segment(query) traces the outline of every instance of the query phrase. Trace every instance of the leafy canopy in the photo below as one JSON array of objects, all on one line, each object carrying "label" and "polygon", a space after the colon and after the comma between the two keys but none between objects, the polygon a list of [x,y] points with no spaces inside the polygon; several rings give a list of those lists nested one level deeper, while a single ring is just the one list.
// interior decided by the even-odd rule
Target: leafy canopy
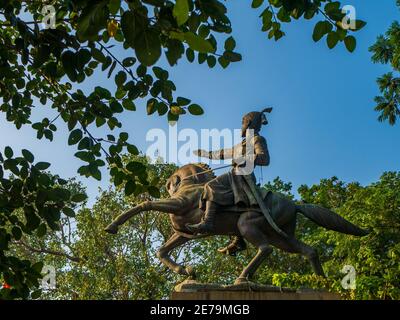
[{"label": "leafy canopy", "polygon": [[[52,21],[44,7],[45,2],[38,1],[0,0],[0,110],[15,127],[30,126],[39,140],[53,141],[59,125],[68,127],[68,145],[75,149],[75,156],[83,162],[77,171],[82,176],[102,180],[101,168],[107,166],[115,186],[122,187],[126,195],[138,195],[144,192],[158,195],[157,186],[150,180],[145,164],[134,160],[127,162],[122,161],[122,154],[138,155],[139,151],[123,128],[119,118],[124,114],[135,111],[137,102],[145,99],[148,115],[164,116],[170,121],[176,121],[185,114],[200,115],[204,113],[202,106],[176,94],[177,89],[168,71],[157,65],[163,55],[172,68],[182,59],[214,67],[219,64],[223,69],[243,58],[236,50],[236,40],[231,36],[232,28],[225,5],[219,0],[179,0],[175,1],[157,0],[56,0],[51,2],[55,9],[55,25],[50,28],[41,28],[39,23]],[[9,244],[19,239],[21,234],[44,233],[47,228],[57,229],[62,212],[72,217],[74,209],[67,205],[68,201],[84,201],[84,196],[70,198],[59,180],[50,179],[42,172],[51,165],[44,162],[33,164],[34,155],[27,150],[22,151],[22,156],[13,157],[13,150],[8,146],[0,156],[0,271],[3,277],[13,288],[9,297],[28,297],[30,289],[37,287],[40,265],[33,266],[28,260],[21,260],[7,253]],[[341,24],[343,16],[340,3],[327,0],[253,0],[251,6],[261,10],[262,30],[277,41],[284,35],[281,25],[299,19],[323,18],[315,27],[313,37],[316,42],[326,35],[329,48],[335,47],[337,43],[344,42],[349,52],[355,49],[355,38],[350,34],[366,24],[358,21],[356,30],[345,30]],[[105,80],[112,77],[116,86],[113,92],[101,86],[96,86],[85,92],[80,89],[82,83],[88,82],[95,72],[103,72]],[[41,106],[50,107],[47,117],[37,119],[35,112]],[[15,210],[27,211],[25,218],[15,218]],[[115,45],[122,51],[124,56],[117,56],[114,50]]]},{"label": "leafy canopy", "polygon": [[[394,125],[400,115],[400,79],[399,75],[400,67],[400,22],[394,21],[384,36],[383,34],[379,36],[375,44],[371,46],[369,50],[373,53],[372,60],[375,63],[379,63],[390,66],[394,71],[385,74],[377,79],[377,82],[381,95],[374,98],[376,103],[375,109],[379,114],[378,121],[388,121],[390,125]],[[400,9],[400,3],[398,0],[397,5]]]},{"label": "leafy canopy", "polygon": [[[123,188],[112,188],[100,192],[94,207],[80,209],[75,217],[62,216],[63,231],[49,231],[42,239],[32,235],[26,235],[10,247],[18,258],[44,262],[55,267],[57,271],[57,288],[43,293],[41,298],[64,299],[164,299],[168,297],[175,284],[184,280],[159,263],[155,252],[172,234],[168,215],[157,212],[143,213],[131,219],[121,228],[116,236],[110,237],[102,231],[105,225],[111,222],[116,215],[143,201],[154,199],[150,194],[125,196]],[[383,175],[380,180],[367,186],[362,186],[358,183],[346,183],[335,177],[323,180],[312,186],[303,185],[298,191],[301,201],[314,203],[333,209],[347,219],[372,231],[368,237],[360,238],[328,231],[299,215],[296,237],[318,249],[328,279],[313,275],[308,261],[299,255],[292,255],[276,249],[256,274],[255,282],[287,287],[321,288],[340,293],[345,299],[400,299],[400,290],[398,262],[400,257],[400,173],[390,172]],[[234,257],[222,255],[216,249],[227,244],[228,237],[215,237],[202,240],[191,241],[182,248],[172,251],[172,258],[186,265],[191,264],[202,282],[231,284],[256,253],[257,249],[249,245],[248,249]],[[158,178],[156,184],[160,189],[162,198],[169,197],[164,186],[166,180],[177,168],[172,164],[159,163],[148,167],[150,178]],[[344,290],[340,284],[344,275],[340,271],[344,265],[353,265],[356,270],[356,290]],[[277,178],[266,184],[265,188],[279,192],[293,198],[291,185]],[[81,187],[69,180],[67,186],[72,193],[81,193]],[[144,157],[128,159],[148,164]]]}]

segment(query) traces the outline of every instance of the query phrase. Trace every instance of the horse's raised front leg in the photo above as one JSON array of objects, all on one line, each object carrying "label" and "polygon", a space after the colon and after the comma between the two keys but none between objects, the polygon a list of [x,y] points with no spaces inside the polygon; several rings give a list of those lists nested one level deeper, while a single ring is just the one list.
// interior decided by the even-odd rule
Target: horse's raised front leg
[{"label": "horse's raised front leg", "polygon": [[179,264],[172,260],[169,254],[172,250],[182,245],[190,240],[190,239],[182,236],[176,233],[174,233],[167,241],[164,245],[161,246],[157,253],[157,256],[163,264],[176,273],[187,276],[191,276],[194,277],[194,271],[192,267],[186,267]]},{"label": "horse's raised front leg", "polygon": [[157,201],[146,201],[123,213],[116,217],[112,223],[105,228],[105,231],[112,234],[116,234],[120,225],[124,224],[127,220],[136,215],[142,212],[147,211],[156,211],[173,214],[177,214],[181,213],[184,208],[185,202],[183,199],[165,199]]}]

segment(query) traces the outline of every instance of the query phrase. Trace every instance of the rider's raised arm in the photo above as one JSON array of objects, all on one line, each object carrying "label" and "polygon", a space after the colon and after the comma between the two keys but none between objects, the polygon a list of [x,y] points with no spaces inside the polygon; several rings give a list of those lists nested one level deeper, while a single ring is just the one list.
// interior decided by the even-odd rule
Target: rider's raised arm
[{"label": "rider's raised arm", "polygon": [[230,148],[213,151],[210,151],[209,154],[209,159],[217,160],[232,159],[234,154],[234,148]]}]

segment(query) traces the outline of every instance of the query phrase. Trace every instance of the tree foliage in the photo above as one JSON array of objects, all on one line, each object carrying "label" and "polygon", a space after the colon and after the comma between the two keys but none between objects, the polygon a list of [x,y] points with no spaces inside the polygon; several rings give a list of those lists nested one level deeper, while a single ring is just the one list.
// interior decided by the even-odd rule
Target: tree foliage
[{"label": "tree foliage", "polygon": [[[13,150],[9,147],[5,147],[4,156],[0,152],[0,204],[1,208],[0,223],[0,267],[4,282],[13,288],[9,290],[0,290],[0,297],[11,298],[21,297],[25,298],[29,296],[31,288],[37,287],[43,265],[40,261],[33,263],[28,259],[22,259],[6,253],[12,243],[20,241],[24,234],[38,238],[43,238],[49,230],[55,231],[60,229],[59,221],[62,214],[66,216],[74,216],[74,209],[77,203],[84,201],[87,197],[82,193],[70,191],[67,185],[67,181],[44,171],[51,165],[45,162],[34,163],[34,156],[27,150],[22,150],[22,156],[14,157]],[[10,177],[6,176],[4,170],[8,170],[13,173]]]},{"label": "tree foliage", "polygon": [[[380,35],[377,39],[376,43],[370,47],[370,51],[373,53],[372,60],[375,63],[379,63],[390,66],[394,71],[385,74],[377,79],[377,82],[381,95],[374,98],[376,103],[375,109],[379,114],[378,121],[388,121],[390,125],[394,125],[400,115],[400,79],[399,75],[400,67],[400,22],[394,21],[384,36]],[[400,2],[396,1],[399,8],[400,8]]]},{"label": "tree foliage", "polygon": [[[82,163],[77,172],[82,176],[102,180],[101,168],[107,167],[116,187],[122,186],[126,195],[139,195],[146,192],[154,196],[159,194],[155,182],[150,180],[144,164],[134,160],[127,162],[122,160],[122,153],[138,155],[139,151],[126,132],[122,132],[121,114],[135,111],[137,102],[145,99],[148,115],[164,116],[170,121],[177,121],[183,114],[202,115],[203,108],[189,99],[176,94],[177,89],[168,71],[157,65],[163,55],[172,68],[181,58],[191,62],[206,63],[211,69],[218,64],[223,68],[243,57],[237,52],[235,39],[231,36],[232,28],[225,5],[219,0],[127,0],[56,0],[50,2],[55,10],[54,17],[44,1],[0,0],[0,109],[15,127],[30,126],[39,140],[52,141],[60,124],[68,128],[68,143]],[[22,261],[7,253],[9,243],[20,238],[21,234],[42,233],[45,228],[56,229],[62,213],[72,217],[73,209],[65,205],[69,201],[85,200],[82,196],[70,200],[57,179],[49,181],[41,172],[49,166],[44,162],[31,164],[34,157],[28,149],[23,151],[23,157],[13,158],[11,148],[6,148],[0,164],[1,173],[0,188],[0,271],[3,277],[13,285],[12,297],[26,297],[37,284],[39,265],[33,266],[27,261]],[[340,3],[327,0],[275,0],[263,1],[255,0],[250,3],[253,8],[261,8],[262,30],[277,41],[284,35],[280,24],[299,19],[323,18],[315,27],[314,40],[318,41],[327,34],[328,48],[332,48],[342,40],[351,52],[355,47],[355,38],[350,34],[366,24],[359,21],[355,30],[345,29],[341,23],[344,16]],[[87,83],[96,72],[102,72],[104,79],[114,78],[113,91],[99,85],[85,91],[80,88],[82,83]],[[42,106],[50,107],[45,117],[37,118],[37,110]],[[20,209],[29,211],[25,218],[16,220],[14,212]],[[40,191],[52,196],[43,200]],[[46,23],[46,28],[41,27],[42,22]],[[101,136],[94,134],[95,129]]]},{"label": "tree foliage", "polygon": [[[185,279],[173,273],[157,260],[156,251],[172,233],[168,215],[157,212],[144,213],[135,217],[122,227],[117,235],[112,237],[103,232],[103,228],[117,215],[142,201],[153,199],[150,193],[126,196],[122,187],[101,191],[93,207],[81,209],[75,217],[63,217],[63,230],[49,231],[44,238],[26,235],[10,248],[18,258],[39,261],[55,266],[57,271],[57,289],[43,292],[42,298],[85,299],[156,299],[167,298],[175,284]],[[400,225],[400,173],[390,172],[384,174],[378,182],[364,187],[357,183],[345,183],[335,178],[321,180],[317,185],[299,187],[299,193],[303,202],[311,202],[331,208],[356,224],[370,229],[371,234],[363,239],[328,231],[299,216],[297,237],[318,249],[328,279],[312,275],[309,263],[302,257],[275,250],[258,272],[254,281],[285,287],[304,287],[330,290],[339,293],[346,299],[400,299],[399,271],[400,245],[399,229]],[[184,264],[194,266],[201,282],[232,283],[255,254],[257,250],[251,246],[236,257],[226,256],[217,253],[217,248],[226,244],[227,236],[192,241],[173,252],[173,258]],[[162,197],[168,196],[163,186],[166,179],[177,168],[173,165],[159,163],[150,165],[144,157],[138,157],[124,161],[134,160],[148,165],[151,178],[157,178]],[[344,265],[353,265],[356,270],[356,290],[343,290],[340,280],[345,276],[340,272]],[[266,184],[266,188],[293,197],[290,184],[278,178]],[[69,182],[70,190],[81,193],[80,185]]]}]

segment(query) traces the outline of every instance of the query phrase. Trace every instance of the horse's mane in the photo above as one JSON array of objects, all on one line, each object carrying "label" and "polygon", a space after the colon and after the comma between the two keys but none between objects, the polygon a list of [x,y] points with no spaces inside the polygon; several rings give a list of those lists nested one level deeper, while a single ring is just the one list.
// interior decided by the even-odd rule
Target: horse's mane
[{"label": "horse's mane", "polygon": [[211,170],[211,168],[208,164],[200,162],[198,163],[192,164],[201,168],[201,171],[208,171],[207,173],[211,178],[212,179],[216,178],[216,176],[214,172],[215,171],[210,171],[208,170]]}]

